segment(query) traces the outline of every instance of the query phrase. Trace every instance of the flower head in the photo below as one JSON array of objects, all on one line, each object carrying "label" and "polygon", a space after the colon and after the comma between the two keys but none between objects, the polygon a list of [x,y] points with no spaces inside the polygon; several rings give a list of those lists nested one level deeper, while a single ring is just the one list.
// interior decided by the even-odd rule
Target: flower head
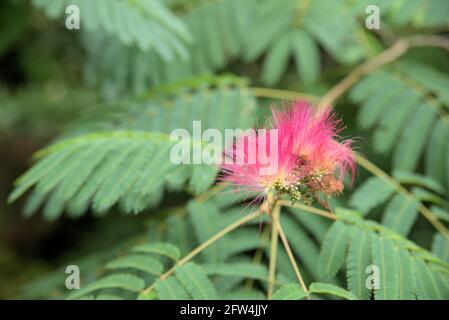
[{"label": "flower head", "polygon": [[329,195],[341,193],[343,189],[343,179],[349,170],[354,177],[355,169],[354,155],[351,148],[352,140],[339,141],[342,128],[342,121],[328,108],[317,111],[305,101],[297,101],[280,110],[272,109],[272,128],[262,130],[241,136],[234,145],[225,152],[226,158],[233,160],[222,165],[223,179],[238,187],[248,189],[259,193],[259,198],[263,198],[270,192],[289,195],[293,201],[302,200],[308,202],[319,192],[325,195]]}]

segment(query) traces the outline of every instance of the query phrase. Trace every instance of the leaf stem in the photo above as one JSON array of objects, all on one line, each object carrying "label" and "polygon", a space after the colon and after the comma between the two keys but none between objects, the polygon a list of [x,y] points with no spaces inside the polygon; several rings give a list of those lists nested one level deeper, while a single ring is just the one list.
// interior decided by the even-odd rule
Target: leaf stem
[{"label": "leaf stem", "polygon": [[[181,259],[170,269],[160,276],[160,279],[163,280],[167,278],[175,272],[177,267],[182,266],[208,247],[227,234],[231,232],[242,225],[259,216],[260,212],[256,210],[231,224],[220,231],[201,244]],[[145,289],[142,293],[147,294],[153,290],[154,284],[151,285],[151,286]]]},{"label": "leaf stem", "polygon": [[[260,246],[256,251],[252,260],[253,265],[254,264],[259,264],[262,260],[266,242],[268,242],[270,229],[266,228],[262,234],[260,241]],[[254,281],[253,279],[248,279],[244,288],[251,291]]]},{"label": "leaf stem", "polygon": [[397,192],[401,194],[405,197],[411,199],[417,200],[418,204],[418,211],[440,232],[447,238],[449,239],[449,231],[441,221],[426,207],[410,192],[392,177],[390,176],[374,164],[360,155],[356,153],[356,159],[357,163],[371,173],[394,187]]},{"label": "leaf stem", "polygon": [[279,226],[278,228],[279,220],[280,208],[280,204],[276,202],[273,210],[272,217],[271,241],[270,252],[269,263],[268,286],[267,299],[271,299],[274,290],[275,280],[276,262],[277,256],[278,238],[278,234]]},{"label": "leaf stem", "polygon": [[306,99],[310,101],[318,101],[319,97],[312,95],[293,91],[278,89],[259,87],[251,87],[251,90],[254,96],[261,98],[281,99],[290,100],[296,99],[298,98],[302,98]]},{"label": "leaf stem", "polygon": [[209,189],[205,192],[196,197],[196,201],[197,201],[201,203],[207,201],[208,199],[222,191],[228,184],[222,182],[215,185]]},{"label": "leaf stem", "polygon": [[417,35],[413,36],[400,38],[393,43],[389,48],[358,66],[322,97],[318,104],[318,108],[332,105],[336,100],[348,90],[364,76],[376,70],[381,67],[394,61],[408,52],[410,48],[419,47],[438,47],[443,49],[449,51],[449,41],[446,37],[433,35]]},{"label": "leaf stem", "polygon": [[330,106],[342,95],[356,83],[359,79],[377,69],[395,60],[407,52],[409,48],[409,42],[403,39],[400,39],[394,43],[391,47],[377,55],[373,58],[358,66],[322,97],[318,104],[318,108]]},{"label": "leaf stem", "polygon": [[296,208],[303,210],[307,212],[316,214],[333,220],[337,220],[338,218],[334,213],[323,210],[307,205],[299,203],[293,203],[289,200],[280,200],[278,201],[281,206],[284,206]]},{"label": "leaf stem", "polygon": [[286,251],[291,263],[294,270],[297,278],[302,288],[305,292],[308,292],[308,290],[301,274],[292,252],[286,236],[284,232],[280,222],[277,225],[279,235]]}]

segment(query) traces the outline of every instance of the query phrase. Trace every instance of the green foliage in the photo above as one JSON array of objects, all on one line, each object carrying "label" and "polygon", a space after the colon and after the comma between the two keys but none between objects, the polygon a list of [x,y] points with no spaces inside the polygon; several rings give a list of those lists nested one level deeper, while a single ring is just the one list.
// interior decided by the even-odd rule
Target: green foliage
[{"label": "green foliage", "polygon": [[189,296],[186,290],[179,282],[175,277],[171,277],[165,280],[157,280],[155,287],[156,292],[159,299],[164,300],[181,300],[188,299]]},{"label": "green foliage", "polygon": [[357,297],[353,295],[353,294],[342,288],[334,285],[333,284],[323,283],[312,283],[310,287],[310,293],[323,294],[328,294],[348,300],[357,300]]},{"label": "green foliage", "polygon": [[[2,69],[0,95],[0,148],[7,167],[0,169],[2,195],[9,194],[7,210],[21,210],[26,218],[35,215],[30,224],[19,224],[7,214],[0,216],[0,238],[24,243],[44,253],[48,237],[62,252],[45,252],[45,257],[18,257],[19,265],[40,275],[22,280],[24,288],[12,282],[13,294],[0,287],[0,298],[14,296],[30,299],[224,299],[264,299],[273,288],[273,299],[285,300],[318,299],[449,299],[449,243],[447,232],[449,217],[449,93],[449,62],[446,52],[449,2],[437,0],[338,0],[167,0],[35,0],[27,2],[8,0],[0,4],[1,19],[0,52]],[[277,249],[274,289],[269,279],[271,216],[264,214],[210,243],[212,237],[258,208],[253,194],[217,184],[218,167],[212,164],[176,165],[169,159],[176,142],[169,137],[178,128],[193,136],[193,121],[201,121],[201,133],[210,128],[221,130],[265,126],[270,104],[276,108],[295,96],[322,96],[326,93],[342,94],[330,102],[343,116],[346,129],[339,133],[342,137],[355,136],[354,147],[366,159],[364,170],[358,165],[354,192],[346,187],[341,197],[330,199],[327,211],[337,208],[336,221],[302,209],[283,207],[279,219],[293,253],[288,256],[280,240]],[[81,267],[81,289],[70,294],[65,288],[65,267],[69,262]],[[378,5],[381,12],[381,30],[374,32],[364,26],[367,5]],[[80,7],[81,30],[66,30],[67,5]],[[12,270],[2,244],[0,248],[0,281],[11,275],[2,270],[4,260]],[[396,40],[410,40],[405,52],[387,51]],[[10,187],[11,182],[25,167],[24,160],[37,149],[29,169]],[[290,260],[294,259],[309,290],[302,290]],[[191,160],[206,142],[190,138]],[[378,270],[379,288],[366,286]],[[220,158],[223,150],[213,147],[210,151]],[[134,221],[135,226],[122,225],[119,219]],[[52,224],[41,228],[40,216]],[[395,58],[384,65],[376,65],[385,58]],[[60,233],[72,241],[59,241]],[[129,231],[124,239],[119,234],[125,229]],[[27,196],[23,206],[16,202]]]},{"label": "green foliage", "polygon": [[320,295],[321,294],[330,295],[335,297],[342,298],[348,300],[357,300],[357,297],[350,292],[342,288],[332,284],[315,282],[316,283],[312,283],[307,293],[297,284],[294,283],[285,285],[280,288],[274,293],[273,298],[275,300],[300,300],[310,296],[314,294]]},{"label": "green foliage", "polygon": [[[330,1],[260,0],[218,0],[216,1],[199,1],[197,5],[186,5],[180,13],[180,18],[195,41],[185,44],[188,58],[166,62],[156,53],[139,50],[122,45],[109,36],[88,34],[85,40],[85,46],[88,53],[89,61],[86,67],[86,77],[89,82],[101,85],[105,96],[113,98],[131,92],[140,93],[148,86],[163,83],[168,83],[200,74],[217,72],[233,59],[239,58],[247,62],[253,62],[265,54],[260,77],[265,84],[277,84],[285,73],[290,60],[294,60],[299,78],[306,84],[311,84],[317,81],[321,63],[319,57],[319,44],[337,60],[344,64],[351,64],[359,60],[364,54],[359,45],[359,36],[365,31],[356,23],[357,15],[364,15],[364,8],[352,13],[345,2]],[[161,44],[171,45],[170,39],[161,38]],[[333,15],[336,21],[328,20],[329,15]]]},{"label": "green foliage", "polygon": [[[48,16],[55,18],[67,13],[65,8],[71,5],[77,5],[81,14],[80,13],[81,24],[87,28],[91,32],[98,32],[107,34],[119,39],[126,46],[135,45],[144,51],[153,50],[162,58],[166,60],[173,60],[176,56],[187,58],[187,52],[185,47],[185,43],[192,40],[189,32],[183,22],[166,7],[162,1],[145,1],[141,0],[131,1],[107,1],[103,0],[95,1],[82,0],[70,1],[33,0],[33,4],[38,7],[43,9]],[[153,31],[150,33],[140,31],[148,28]]]},{"label": "green foliage", "polygon": [[378,266],[379,270],[379,289],[374,290],[375,298],[377,300],[391,300],[398,299],[399,277],[399,269],[396,262],[396,251],[393,243],[391,240],[374,236],[371,241],[372,257],[372,261],[374,265]]},{"label": "green foliage", "polygon": [[[246,55],[245,60],[251,60],[260,56],[263,52],[267,51],[262,67],[262,82],[271,85],[278,83],[285,72],[290,58],[293,57],[298,75],[306,85],[316,81],[320,68],[320,62],[318,52],[318,44],[322,45],[335,59],[344,64],[353,63],[359,59],[364,54],[357,45],[357,40],[352,31],[363,32],[358,30],[355,22],[356,16],[345,11],[345,3],[332,1],[300,1],[286,0],[280,1],[268,0],[263,2],[255,9],[255,16],[249,29]],[[325,16],[336,13],[337,21],[330,22]]]},{"label": "green foliage", "polygon": [[18,180],[18,188],[11,194],[10,201],[14,200],[32,186],[36,185],[36,192],[40,194],[50,194],[49,199],[44,209],[44,216],[49,219],[54,219],[58,217],[66,205],[70,215],[77,216],[82,215],[90,204],[97,214],[104,212],[120,200],[120,205],[125,212],[136,213],[152,203],[154,199],[152,195],[163,186],[163,179],[176,167],[170,160],[170,150],[175,143],[171,142],[168,135],[139,131],[112,131],[87,134],[62,141],[42,151],[40,155],[45,157],[41,159],[35,167]]},{"label": "green foliage", "polygon": [[176,272],[176,276],[180,283],[184,285],[189,293],[193,299],[200,300],[218,299],[218,296],[212,284],[204,273],[201,267],[193,263],[189,263],[184,266],[177,268]]},{"label": "green foliage", "polygon": [[119,258],[108,263],[106,266],[107,269],[113,269],[132,268],[143,271],[150,274],[160,275],[164,267],[156,260],[150,257],[145,256],[141,255],[126,256],[128,257]]},{"label": "green foliage", "polygon": [[272,299],[275,300],[299,300],[304,299],[307,295],[307,293],[302,289],[300,285],[296,283],[291,283],[293,284],[288,284],[284,285],[277,290],[273,295]]},{"label": "green foliage", "polygon": [[383,180],[377,177],[370,177],[352,194],[350,202],[351,206],[364,213],[368,213],[369,210],[373,208],[387,200],[391,195],[394,191],[393,187],[384,182]]},{"label": "green foliage", "polygon": [[361,299],[368,300],[371,296],[371,291],[366,286],[366,268],[371,264],[372,258],[371,260],[370,235],[366,231],[356,228],[352,228],[351,231],[348,250],[346,266],[347,282],[349,291],[351,292]]},{"label": "green foliage", "polygon": [[449,263],[449,239],[447,239],[444,235],[437,233],[436,233],[433,239],[432,246],[432,252],[437,256]]},{"label": "green foliage", "polygon": [[[379,287],[373,289],[374,299],[427,299],[430,295],[439,298],[447,294],[447,275],[449,270],[449,265],[426,250],[414,244],[394,231],[371,221],[362,220],[358,213],[345,210],[336,211],[342,222],[360,230],[355,232],[356,236],[352,236],[349,245],[347,261],[347,275],[349,290],[355,294],[360,293],[359,298],[368,298],[369,294],[362,286],[361,271],[372,265],[378,267]],[[434,278],[446,280],[438,281],[438,291],[435,283]],[[368,249],[372,256],[366,255],[366,251],[360,248]],[[417,274],[414,270],[420,270]],[[326,255],[330,254],[323,250]],[[422,285],[418,284],[421,280]]]},{"label": "green foliage", "polygon": [[[249,22],[257,3],[252,0],[242,2],[238,0],[219,0],[211,2],[200,2],[196,5],[185,5],[185,9],[180,11],[179,20],[186,28],[194,40],[183,44],[175,49],[185,49],[184,59],[173,59],[169,61],[155,51],[143,51],[133,47],[126,47],[116,41],[113,37],[103,34],[87,34],[84,39],[85,46],[88,53],[88,62],[85,68],[85,74],[88,82],[101,86],[101,90],[105,97],[116,98],[131,92],[135,94],[144,92],[148,86],[152,86],[164,83],[169,83],[201,74],[209,74],[224,67],[226,63],[244,52],[245,36]],[[165,36],[158,42],[168,47],[173,42],[169,37]]]},{"label": "green foliage", "polygon": [[144,281],[140,278],[136,276],[128,274],[123,274],[119,273],[104,277],[93,283],[85,287],[74,292],[69,298],[74,299],[79,298],[85,295],[101,289],[117,288],[133,292],[138,292],[144,288]]},{"label": "green foliage", "polygon": [[[148,103],[131,105],[135,112],[130,112],[129,104],[124,104],[101,115],[88,118],[70,126],[64,139],[36,154],[36,158],[40,159],[35,166],[17,181],[17,188],[11,193],[9,201],[14,201],[31,187],[36,186],[28,203],[26,213],[31,216],[48,198],[44,208],[44,216],[49,219],[57,219],[65,208],[70,216],[79,217],[90,207],[98,214],[102,214],[116,204],[126,213],[137,213],[159,202],[164,188],[176,191],[182,189],[189,180],[187,189],[195,194],[205,191],[214,181],[216,174],[216,168],[212,166],[181,165],[177,166],[170,161],[171,149],[177,143],[170,140],[169,133],[176,128],[189,128],[194,120],[201,121],[202,128],[247,128],[250,124],[248,117],[238,118],[232,116],[236,110],[251,115],[254,105],[253,99],[238,82],[238,78],[223,77],[219,78],[199,78],[188,83],[175,84],[147,94],[153,98]],[[190,160],[203,149],[194,146],[202,142],[190,140]],[[148,132],[164,130],[167,134]],[[211,117],[212,109],[217,117]],[[217,157],[220,151],[215,152]]]},{"label": "green foliage", "polygon": [[400,26],[409,24],[421,27],[434,27],[448,24],[447,14],[449,11],[449,5],[444,2],[436,0],[401,0],[397,1],[379,0],[362,0],[357,3],[360,8],[364,8],[369,5],[378,5],[382,13],[388,16],[389,21],[396,25]]},{"label": "green foliage", "polygon": [[179,249],[175,246],[171,244],[167,243],[145,243],[134,247],[134,249],[133,250],[137,252],[149,253],[153,253],[166,256],[170,258],[175,261],[177,261],[180,257],[180,253]]},{"label": "green foliage", "polygon": [[338,272],[342,265],[344,261],[345,253],[345,249],[347,245],[349,237],[349,230],[344,224],[340,222],[335,222],[332,226],[328,231],[324,239],[318,263],[318,270],[322,277],[329,275],[333,276]]},{"label": "green foliage", "polygon": [[[392,151],[393,157],[392,162],[394,169],[406,171],[414,171],[423,153],[427,152],[426,171],[436,173],[430,175],[443,185],[447,185],[447,173],[440,171],[441,163],[445,163],[447,155],[441,145],[447,121],[447,103],[443,87],[449,83],[449,78],[441,72],[415,62],[406,62],[387,69],[376,71],[359,82],[351,91],[351,100],[362,104],[358,119],[359,124],[366,129],[375,127],[373,137],[374,149],[380,153],[386,154]],[[431,95],[437,95],[438,101],[431,99]],[[426,142],[430,140],[430,145]]]},{"label": "green foliage", "polygon": [[417,208],[417,201],[412,198],[407,198],[401,195],[396,195],[389,203],[383,216],[382,224],[390,228],[395,230],[402,235],[407,236],[409,232],[411,227],[415,221],[417,217],[418,213]]}]

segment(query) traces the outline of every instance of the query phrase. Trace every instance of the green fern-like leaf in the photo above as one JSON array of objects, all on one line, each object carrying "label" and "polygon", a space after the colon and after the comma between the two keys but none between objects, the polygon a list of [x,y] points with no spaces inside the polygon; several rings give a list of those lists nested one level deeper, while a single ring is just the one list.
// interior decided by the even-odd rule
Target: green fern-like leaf
[{"label": "green fern-like leaf", "polygon": [[[356,46],[357,40],[349,30],[357,29],[353,15],[345,13],[344,4],[332,1],[316,2],[308,2],[301,5],[295,1],[289,0],[276,1],[272,0],[265,0],[256,7],[254,21],[250,26],[247,36],[247,48],[245,58],[249,61],[259,57],[264,51],[268,51],[263,67],[262,78],[267,84],[274,84],[278,82],[283,73],[291,55],[295,58],[299,76],[308,84],[315,79],[319,64],[316,52],[318,42],[337,59],[343,63],[351,63],[362,57],[362,51]],[[339,23],[332,24],[324,17],[333,12],[339,12]],[[333,37],[329,37],[329,30],[333,30]],[[296,16],[302,14],[302,19]]]},{"label": "green fern-like leaf", "polygon": [[239,277],[245,279],[255,279],[265,281],[268,279],[268,271],[266,266],[249,263],[240,263],[236,262],[234,263],[230,263],[214,264],[216,263],[208,264],[202,264],[201,267],[205,270],[206,274],[211,275],[217,275]]},{"label": "green fern-like leaf", "polygon": [[185,265],[177,268],[176,273],[176,277],[179,281],[187,290],[193,299],[201,300],[218,299],[218,296],[212,284],[205,274],[201,267],[193,263],[189,263]]},{"label": "green fern-like leaf", "polygon": [[157,280],[155,284],[155,288],[157,292],[159,300],[185,300],[190,298],[186,290],[179,282],[175,277],[169,277],[168,279],[162,280]]},{"label": "green fern-like leaf", "polygon": [[337,214],[340,218],[342,222],[350,224],[355,228],[360,229],[367,233],[371,237],[370,242],[373,265],[379,268],[377,276],[379,276],[379,288],[374,290],[376,299],[427,299],[431,296],[439,299],[449,293],[448,288],[445,281],[439,280],[446,278],[449,271],[449,265],[434,255],[403,237],[396,232],[371,221],[366,221],[362,219],[360,215],[348,210],[337,209]]},{"label": "green fern-like leaf", "polygon": [[391,300],[398,299],[399,289],[399,284],[397,256],[397,251],[392,241],[388,239],[384,239],[380,237],[373,237],[371,240],[371,244],[373,265],[377,266],[379,271],[379,288],[374,290],[374,295],[376,300]]},{"label": "green fern-like leaf", "polygon": [[316,283],[312,283],[309,289],[310,293],[321,294],[328,294],[342,298],[348,300],[357,300],[356,296],[350,292],[342,288],[332,284],[315,282]]},{"label": "green fern-like leaf", "polygon": [[432,244],[432,252],[436,255],[444,260],[449,263],[449,239],[443,235],[439,233],[436,233],[433,239]]},{"label": "green fern-like leaf", "polygon": [[392,200],[388,204],[385,212],[383,217],[382,224],[396,231],[400,234],[406,236],[409,232],[418,215],[418,204],[416,200],[411,198],[407,198],[399,194],[394,196]]},{"label": "green fern-like leaf", "polygon": [[444,187],[436,180],[431,177],[414,173],[401,171],[393,171],[393,176],[396,180],[402,184],[409,184],[424,187],[436,193],[444,194],[445,190]]},{"label": "green fern-like leaf", "polygon": [[112,274],[96,281],[76,291],[68,297],[72,299],[75,299],[88,294],[97,290],[111,288],[118,288],[133,292],[138,292],[144,288],[145,283],[141,278],[134,275],[128,274]]},{"label": "green fern-like leaf", "polygon": [[115,260],[109,262],[106,266],[106,268],[111,269],[115,269],[132,268],[143,271],[150,274],[159,275],[163,272],[163,267],[161,263],[157,260],[151,257],[146,256],[142,255],[129,255],[129,256],[118,258]]},{"label": "green fern-like leaf", "polygon": [[401,137],[393,158],[393,165],[395,169],[408,170],[414,170],[420,158],[420,156],[424,148],[432,127],[436,118],[436,114],[433,108],[432,108],[424,104],[417,108],[416,112],[409,121]]},{"label": "green fern-like leaf", "polygon": [[361,10],[358,12],[364,12],[363,9],[370,5],[375,5],[379,7],[381,11],[393,25],[398,26],[411,25],[417,27],[434,27],[447,24],[448,20],[446,13],[449,12],[449,6],[447,3],[436,0],[424,0],[420,1],[416,0],[395,2],[380,0],[363,0],[357,2],[356,10]]},{"label": "green fern-like leaf", "polygon": [[222,300],[264,300],[266,299],[266,295],[262,292],[257,290],[249,290],[242,288],[244,289],[237,289],[232,291],[228,293],[223,294],[222,298],[224,299]]},{"label": "green fern-like leaf", "polygon": [[308,294],[302,289],[300,285],[296,283],[291,283],[293,284],[287,284],[282,286],[277,290],[274,293],[272,297],[273,300],[301,300],[307,297]]},{"label": "green fern-like leaf", "polygon": [[400,286],[398,292],[398,300],[412,300],[416,298],[415,294],[416,290],[416,286],[415,267],[410,255],[406,250],[399,250],[398,256],[396,260],[398,264],[398,274],[399,282]]},{"label": "green fern-like leaf", "polygon": [[[191,41],[191,35],[182,21],[175,15],[170,12],[161,1],[156,1],[148,2],[139,0],[131,2],[123,1],[107,1],[103,0],[95,1],[78,0],[74,1],[68,1],[62,0],[58,1],[38,0],[34,0],[33,3],[44,10],[48,16],[55,18],[61,16],[69,5],[78,5],[80,12],[80,24],[85,25],[88,30],[92,32],[100,32],[113,35],[125,45],[130,45],[134,44],[143,50],[155,50],[164,60],[170,60],[177,56],[187,58],[185,46],[187,42]],[[150,28],[154,31],[151,33],[143,33],[139,30]]]},{"label": "green fern-like leaf", "polygon": [[366,214],[373,208],[387,200],[394,192],[394,187],[377,177],[370,177],[355,191],[351,197],[349,205]]},{"label": "green fern-like leaf", "polygon": [[417,283],[417,294],[419,299],[422,300],[443,299],[443,293],[439,290],[441,290],[440,286],[438,283],[440,280],[435,271],[428,267],[424,261],[420,260],[415,262],[415,268]]},{"label": "green fern-like leaf", "polygon": [[[414,171],[422,156],[426,150],[426,172],[430,174],[442,185],[447,185],[446,173],[447,153],[443,142],[447,132],[447,94],[443,88],[449,83],[449,77],[442,73],[428,66],[414,62],[408,61],[397,63],[393,66],[374,72],[358,83],[352,90],[350,96],[352,100],[361,105],[358,121],[363,128],[374,128],[373,140],[375,151],[386,154],[393,150],[393,168],[406,171]],[[437,95],[439,99],[432,99],[432,95]],[[426,146],[426,142],[430,139],[431,143]]]},{"label": "green fern-like leaf", "polygon": [[[187,209],[190,215],[191,221],[197,238],[200,243],[205,241],[221,229],[219,223],[221,216],[216,207],[212,204],[210,202],[200,203],[196,201],[192,201],[187,205]],[[218,262],[223,261],[223,240],[217,242],[214,246],[207,249],[203,253],[208,262]]]},{"label": "green fern-like leaf", "polygon": [[448,158],[449,150],[446,143],[449,137],[449,122],[444,119],[440,119],[436,125],[431,137],[427,148],[425,162],[425,166],[426,174],[438,181],[443,185],[448,185],[448,174],[447,165],[448,161],[446,159]]},{"label": "green fern-like leaf", "polygon": [[[53,159],[66,154],[73,149],[79,152],[71,157],[65,157],[61,162],[47,168],[52,172],[41,170],[39,166],[31,170],[31,174],[25,174],[22,179],[18,179],[18,188],[11,194],[10,201],[24,193],[32,184],[37,182],[36,189],[38,193],[53,191],[46,207],[46,216],[53,219],[57,217],[68,202],[68,208],[85,208],[87,203],[91,201],[94,210],[101,213],[112,206],[132,188],[138,188],[142,194],[149,194],[154,190],[150,179],[144,180],[147,176],[146,171],[156,161],[160,161],[157,156],[152,159],[148,154],[153,154],[159,151],[169,149],[170,143],[168,136],[142,132],[133,132],[118,131],[94,133],[63,141],[41,152],[40,156],[45,157],[43,163],[49,158]],[[85,175],[76,192],[74,197],[66,201],[64,197],[64,189],[58,187],[58,182],[64,182],[69,168],[75,167],[86,150],[90,150],[93,147],[108,149],[107,155],[101,155],[102,160],[89,175]],[[124,170],[120,166],[129,161],[133,163]],[[134,152],[141,149],[140,154],[146,156],[136,157]],[[33,172],[38,173],[39,181],[35,180]],[[170,163],[169,158],[165,159],[165,163]],[[121,180],[122,184],[113,183]],[[170,154],[163,153],[166,157]],[[144,160],[150,160],[147,164]],[[58,208],[56,212],[54,208]]]},{"label": "green fern-like leaf", "polygon": [[327,278],[330,276],[334,276],[339,270],[344,262],[347,243],[348,243],[350,229],[344,224],[337,220],[331,227],[328,231],[324,239],[318,262],[318,271],[322,278]]},{"label": "green fern-like leaf", "polygon": [[354,227],[351,231],[350,243],[349,244],[346,268],[347,274],[348,289],[356,296],[364,300],[370,300],[372,292],[366,286],[366,280],[367,276],[366,271],[367,267],[372,264],[370,249],[370,234],[367,232]]},{"label": "green fern-like leaf", "polygon": [[316,279],[318,279],[320,275],[316,267],[318,262],[319,252],[319,248],[317,244],[313,241],[303,228],[298,225],[294,220],[287,216],[288,217],[282,217],[281,222],[285,231],[286,235],[291,243],[292,249],[298,258],[298,262],[304,265],[307,269],[310,274]]},{"label": "green fern-like leaf", "polygon": [[308,214],[308,213],[298,209],[292,208],[288,208],[293,214],[294,218],[321,244],[325,235],[331,223],[326,218],[315,215]]},{"label": "green fern-like leaf", "polygon": [[133,248],[133,251],[137,252],[148,253],[154,253],[154,254],[166,256],[175,261],[177,261],[180,257],[180,250],[175,246],[171,244],[167,243],[158,242],[156,243],[147,243],[141,244]]}]

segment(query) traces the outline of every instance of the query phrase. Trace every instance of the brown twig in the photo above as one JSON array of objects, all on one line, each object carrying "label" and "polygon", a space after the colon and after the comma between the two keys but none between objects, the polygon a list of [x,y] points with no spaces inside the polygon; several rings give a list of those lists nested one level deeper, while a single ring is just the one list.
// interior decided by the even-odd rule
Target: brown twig
[{"label": "brown twig", "polygon": [[316,214],[333,220],[337,220],[337,216],[334,213],[323,210],[310,206],[300,203],[292,203],[291,201],[287,200],[280,200],[278,201],[279,205],[284,206],[296,208],[300,209],[304,211]]},{"label": "brown twig", "polygon": [[273,210],[272,216],[271,243],[270,248],[269,265],[268,284],[267,299],[271,299],[274,290],[275,280],[276,262],[277,258],[278,236],[278,229],[280,210],[280,204],[276,203]]},{"label": "brown twig", "polygon": [[302,288],[305,292],[308,292],[308,290],[301,274],[292,252],[286,236],[283,230],[280,221],[277,225],[279,235],[286,251],[291,263],[294,270],[297,278]]},{"label": "brown twig", "polygon": [[417,35],[398,39],[393,45],[373,58],[358,66],[322,97],[318,104],[318,108],[329,106],[335,103],[335,101],[355,84],[362,77],[372,72],[381,67],[394,61],[406,53],[410,48],[419,47],[438,47],[443,49],[449,51],[449,39],[446,37],[434,35]]},{"label": "brown twig", "polygon": [[321,98],[318,104],[318,108],[332,105],[335,101],[356,83],[357,83],[359,79],[380,67],[393,61],[404,54],[409,49],[409,45],[408,41],[402,39],[395,42],[390,48],[359,66],[351,72]]}]

